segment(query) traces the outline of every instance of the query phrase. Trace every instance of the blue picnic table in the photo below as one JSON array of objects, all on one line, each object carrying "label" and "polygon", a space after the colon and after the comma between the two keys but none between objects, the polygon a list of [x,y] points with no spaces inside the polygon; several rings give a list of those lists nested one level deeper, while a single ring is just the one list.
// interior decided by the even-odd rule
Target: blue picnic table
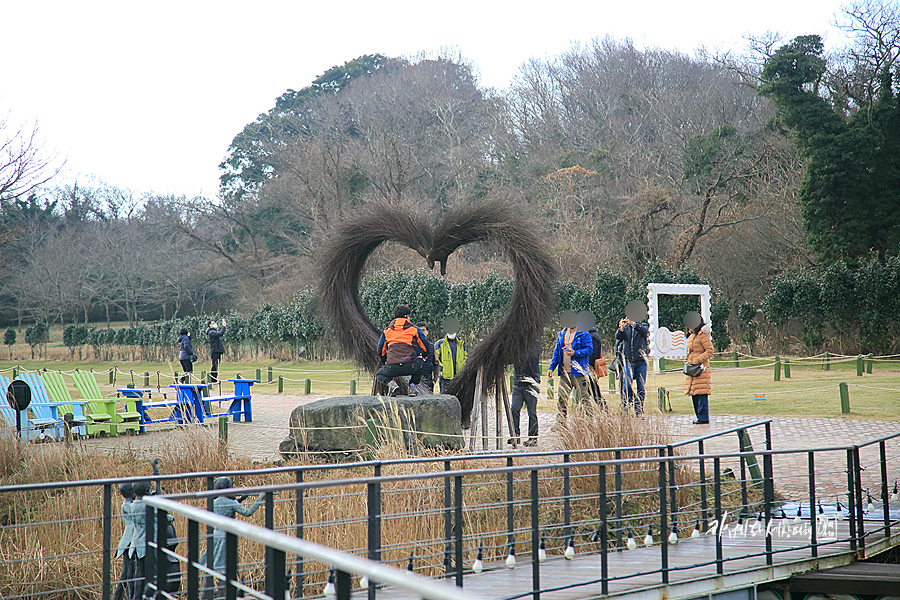
[{"label": "blue picnic table", "polygon": [[145,423],[150,423],[154,422],[145,411],[146,410],[144,396],[146,394],[148,400],[152,399],[153,388],[140,388],[128,387],[115,390],[123,397],[135,400],[135,410],[141,415],[139,433],[145,433]]},{"label": "blue picnic table", "polygon": [[240,421],[242,416],[245,422],[252,422],[251,392],[250,389],[255,383],[259,383],[259,380],[251,379],[228,379],[234,383],[235,389],[233,400],[228,412],[232,416],[234,421]]},{"label": "blue picnic table", "polygon": [[[168,385],[176,390],[175,400],[165,398],[160,401],[149,401],[153,390],[149,388],[121,388],[116,391],[124,397],[135,400],[136,412],[141,414],[140,433],[145,431],[145,424],[169,421],[175,421],[179,424],[190,422],[204,423],[207,416],[211,416],[208,408],[209,402],[231,401],[227,413],[236,421],[252,422],[251,386],[260,381],[253,379],[237,379],[229,379],[235,386],[234,394],[218,396],[203,396],[203,390],[212,387],[208,384],[188,383],[179,383]],[[152,420],[146,410],[150,408],[170,407],[174,407],[171,415],[165,419]]]}]

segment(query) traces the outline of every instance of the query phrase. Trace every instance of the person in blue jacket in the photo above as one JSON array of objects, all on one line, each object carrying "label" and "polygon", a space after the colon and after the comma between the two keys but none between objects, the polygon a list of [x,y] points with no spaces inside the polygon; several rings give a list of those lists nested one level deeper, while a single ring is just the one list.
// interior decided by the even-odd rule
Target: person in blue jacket
[{"label": "person in blue jacket", "polygon": [[558,421],[563,422],[567,415],[567,409],[571,391],[575,390],[577,399],[591,399],[591,392],[588,379],[589,373],[588,360],[594,350],[590,334],[586,331],[578,331],[577,322],[577,314],[573,311],[565,311],[562,316],[562,323],[565,328],[558,333],[552,359],[548,371],[548,379],[552,379],[554,371],[557,371],[560,379],[557,396],[558,402]]},{"label": "person in blue jacket", "polygon": [[[622,370],[622,395],[623,409],[629,413],[633,404],[634,414],[638,416],[643,415],[643,408],[645,397],[645,383],[647,375],[647,362],[649,326],[643,323],[635,322],[623,314],[619,321],[619,326],[616,334],[617,348],[621,348]],[[636,383],[637,395],[632,388],[632,381]]]}]

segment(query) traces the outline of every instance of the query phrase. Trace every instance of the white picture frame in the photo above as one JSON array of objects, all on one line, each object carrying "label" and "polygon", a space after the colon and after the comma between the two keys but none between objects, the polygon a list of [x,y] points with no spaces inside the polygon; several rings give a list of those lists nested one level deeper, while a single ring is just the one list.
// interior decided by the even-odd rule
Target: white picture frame
[{"label": "white picture frame", "polygon": [[659,325],[659,295],[695,295],[700,297],[700,313],[705,323],[711,324],[711,307],[710,286],[702,284],[677,284],[647,283],[648,295],[647,306],[648,310],[649,334],[648,338],[649,352],[654,372],[659,372],[659,358],[683,359],[686,355],[686,348],[683,331],[671,331]]}]

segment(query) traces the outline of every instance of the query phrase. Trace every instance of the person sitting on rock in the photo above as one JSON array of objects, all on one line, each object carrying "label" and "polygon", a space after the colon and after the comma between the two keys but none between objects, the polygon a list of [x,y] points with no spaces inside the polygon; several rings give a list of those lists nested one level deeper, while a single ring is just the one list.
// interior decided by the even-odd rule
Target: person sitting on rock
[{"label": "person sitting on rock", "polygon": [[410,376],[409,396],[418,396],[417,387],[421,379],[423,363],[422,354],[427,354],[429,350],[429,343],[424,333],[409,320],[411,309],[405,305],[397,305],[394,310],[394,319],[383,333],[378,344],[378,351],[384,364],[375,375],[378,382],[389,387],[389,396],[396,396],[399,387],[394,378],[406,375]]}]

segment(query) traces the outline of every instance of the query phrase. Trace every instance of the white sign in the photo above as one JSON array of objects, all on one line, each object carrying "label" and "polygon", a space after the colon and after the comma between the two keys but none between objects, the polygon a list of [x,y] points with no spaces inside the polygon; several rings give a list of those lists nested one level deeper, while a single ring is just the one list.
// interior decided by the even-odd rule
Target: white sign
[{"label": "white sign", "polygon": [[678,331],[673,332],[664,327],[660,327],[657,331],[654,339],[657,352],[653,353],[654,356],[665,358],[684,358],[686,355],[686,341],[684,332]]}]

